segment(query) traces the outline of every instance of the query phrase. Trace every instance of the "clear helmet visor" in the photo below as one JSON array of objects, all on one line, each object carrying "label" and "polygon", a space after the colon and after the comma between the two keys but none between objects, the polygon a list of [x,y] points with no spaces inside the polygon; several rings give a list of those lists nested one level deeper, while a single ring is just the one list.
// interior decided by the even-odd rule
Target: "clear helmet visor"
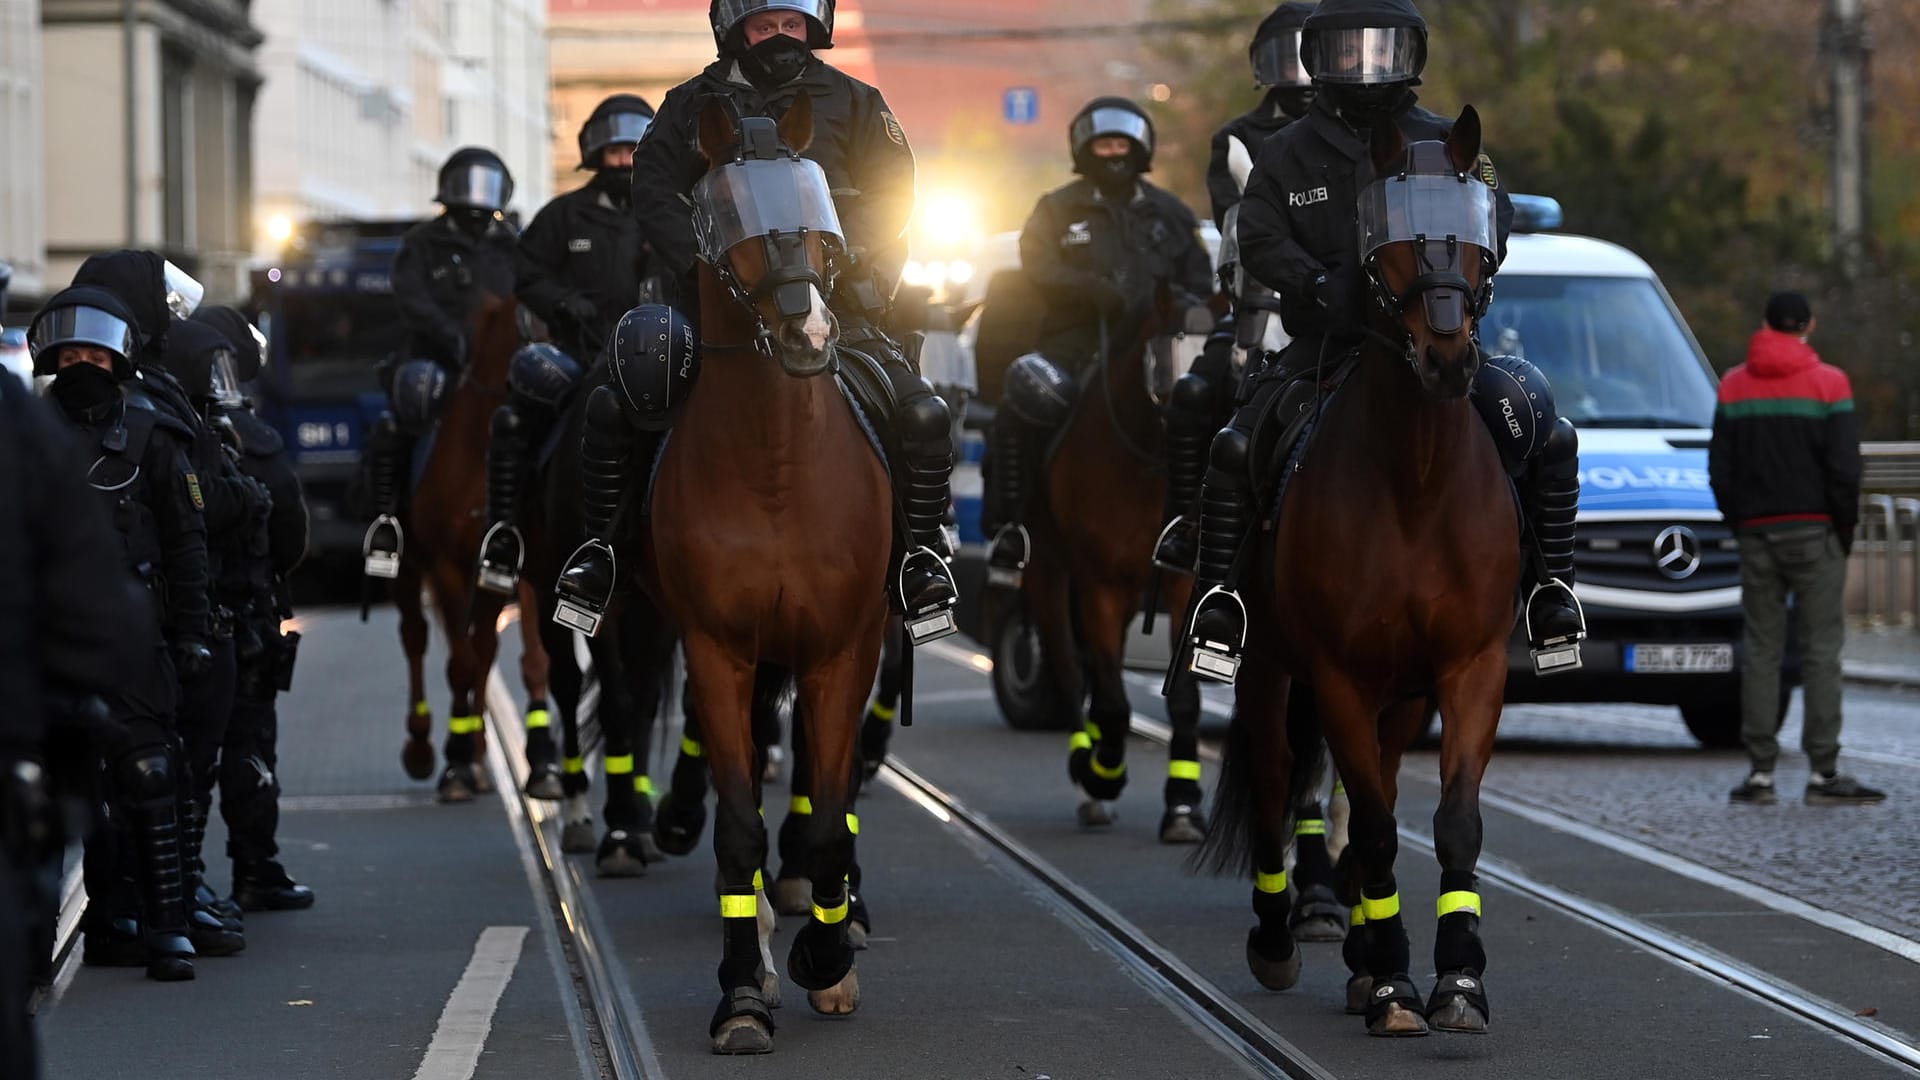
[{"label": "clear helmet visor", "polygon": [[1451,175],[1387,176],[1372,183],[1360,194],[1358,217],[1359,248],[1364,260],[1386,244],[1404,241],[1452,241],[1479,246],[1491,256],[1498,255],[1497,206],[1493,190],[1476,177]]},{"label": "clear helmet visor", "polygon": [[1190,371],[1202,354],[1214,322],[1213,316],[1206,307],[1187,308],[1172,333],[1158,335],[1150,339],[1144,356],[1146,388],[1155,405],[1165,405],[1176,382]]},{"label": "clear helmet visor", "polygon": [[492,164],[477,163],[451,169],[444,175],[439,201],[450,207],[464,207],[497,211],[505,206],[507,178],[504,170]]},{"label": "clear helmet visor", "polygon": [[38,367],[51,371],[53,363],[52,350],[68,345],[88,345],[108,350],[124,361],[133,355],[135,331],[128,322],[109,312],[86,306],[60,308],[43,314],[31,326],[28,337],[28,348]]},{"label": "clear helmet visor", "polygon": [[1252,50],[1252,65],[1256,86],[1269,88],[1310,86],[1312,81],[1302,60],[1301,47],[1302,33],[1298,30],[1290,30],[1256,42]]},{"label": "clear helmet visor", "polygon": [[1082,114],[1072,123],[1071,141],[1076,154],[1084,150],[1094,139],[1104,136],[1123,136],[1133,139],[1149,156],[1155,151],[1152,126],[1146,117],[1131,110],[1114,107],[1101,107]]},{"label": "clear helmet visor", "polygon": [[608,146],[618,144],[637,145],[651,125],[653,119],[637,112],[621,112],[611,114],[590,122],[586,130],[586,153],[590,155]]},{"label": "clear helmet visor", "polygon": [[801,231],[826,234],[836,246],[845,249],[845,238],[828,183],[819,165],[803,158],[735,161],[710,170],[694,187],[694,227],[700,256],[711,265],[720,265],[734,247],[745,240],[775,233],[789,234]]},{"label": "clear helmet visor", "polygon": [[1304,59],[1314,79],[1321,82],[1360,85],[1406,82],[1419,77],[1424,49],[1421,31],[1410,27],[1380,28],[1316,29],[1305,47]]},{"label": "clear helmet visor", "polygon": [[163,278],[166,290],[166,304],[176,318],[185,319],[191,316],[203,299],[205,290],[202,284],[170,261],[163,263]]},{"label": "clear helmet visor", "polygon": [[831,36],[833,28],[834,0],[716,0],[713,6],[714,33],[723,38],[744,20],[758,13],[785,11],[797,12],[815,21]]},{"label": "clear helmet visor", "polygon": [[217,404],[224,407],[237,407],[243,402],[234,354],[229,349],[214,352],[210,364],[209,397]]}]

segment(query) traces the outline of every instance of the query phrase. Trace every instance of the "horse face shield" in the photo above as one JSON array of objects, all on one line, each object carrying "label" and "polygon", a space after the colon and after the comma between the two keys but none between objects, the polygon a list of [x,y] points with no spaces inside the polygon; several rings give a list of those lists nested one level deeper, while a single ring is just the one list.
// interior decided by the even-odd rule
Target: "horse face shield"
[{"label": "horse face shield", "polygon": [[[1422,299],[1426,324],[1436,334],[1448,337],[1468,332],[1490,304],[1498,236],[1494,192],[1476,177],[1448,171],[1444,175],[1404,174],[1382,177],[1361,193],[1358,218],[1359,245],[1377,301],[1394,317],[1401,317],[1416,296]],[[1380,268],[1380,249],[1395,243],[1413,244],[1418,271],[1404,291],[1395,291]],[[1479,284],[1468,279],[1467,264],[1478,253]]]},{"label": "horse face shield", "polygon": [[[824,173],[819,166],[778,147],[772,121],[748,117],[742,124],[743,158],[713,168],[694,188],[694,226],[700,257],[713,267],[734,298],[759,312],[760,301],[769,299],[776,319],[784,323],[815,318],[818,298],[830,295],[837,276],[837,263],[846,251],[845,239]],[[772,336],[762,317],[761,351],[770,350]],[[748,244],[758,244],[758,260],[738,250]],[[816,262],[813,249],[819,240],[823,256]]]}]

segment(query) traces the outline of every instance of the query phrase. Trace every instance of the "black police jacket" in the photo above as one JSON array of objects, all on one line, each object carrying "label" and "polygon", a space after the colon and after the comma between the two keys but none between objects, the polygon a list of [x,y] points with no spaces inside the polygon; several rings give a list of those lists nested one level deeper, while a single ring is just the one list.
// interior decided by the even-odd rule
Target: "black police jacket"
[{"label": "black police jacket", "polygon": [[284,442],[277,431],[247,407],[228,412],[239,441],[241,471],[266,487],[272,500],[267,522],[268,550],[271,569],[276,576],[285,577],[303,560],[308,546],[309,514],[302,485],[285,451]]},{"label": "black police jacket", "polygon": [[252,535],[267,512],[263,490],[242,475],[233,457],[225,449],[219,433],[195,411],[181,386],[170,375],[145,366],[138,379],[124,387],[129,406],[157,410],[176,423],[176,430],[187,431],[186,457],[196,476],[201,500],[201,515],[205,525],[210,578],[217,581],[223,576],[223,564],[229,559],[242,560]]},{"label": "black police jacket", "polygon": [[[574,357],[584,365],[591,364],[622,315],[638,303],[641,282],[648,272],[648,249],[639,225],[624,197],[617,202],[593,183],[555,198],[539,211],[518,239],[515,260],[515,295],[555,331],[555,339],[570,353],[587,352]],[[561,305],[572,297],[583,297],[595,306],[593,318],[584,326],[576,326]]]},{"label": "black police jacket", "polygon": [[882,295],[891,295],[905,257],[904,233],[914,206],[914,161],[905,134],[878,90],[814,58],[799,78],[765,94],[753,86],[729,59],[717,61],[691,80],[669,91],[635,154],[632,209],[666,278],[677,283],[690,278],[696,257],[688,194],[708,167],[697,146],[698,119],[710,94],[730,98],[743,116],[781,117],[803,89],[809,95],[814,115],[815,137],[802,156],[822,166],[850,249],[861,267],[872,274]]},{"label": "black police jacket", "polygon": [[[1316,99],[1307,116],[1268,139],[1258,155],[1240,211],[1238,235],[1242,265],[1259,281],[1280,294],[1284,327],[1293,338],[1323,338],[1331,329],[1350,330],[1363,324],[1366,291],[1356,285],[1345,296],[1351,308],[1333,318],[1309,296],[1312,281],[1321,273],[1359,283],[1357,220],[1358,194],[1374,177],[1367,131],[1350,128],[1324,95]],[[1411,93],[1406,108],[1395,117],[1408,142],[1446,139],[1453,122],[1414,105]],[[1482,173],[1496,184],[1500,256],[1503,260],[1514,210],[1492,167],[1483,160]]]},{"label": "black police jacket", "polygon": [[413,357],[433,359],[456,371],[465,364],[464,341],[469,316],[489,298],[504,298],[514,294],[514,232],[496,219],[478,239],[459,229],[448,215],[414,226],[406,233],[392,270],[392,290],[410,334],[410,350]]},{"label": "black police jacket", "polygon": [[1174,196],[1142,180],[1133,199],[1123,206],[1108,199],[1084,177],[1041,197],[1019,237],[1023,270],[1046,303],[1036,348],[1050,359],[1076,369],[1099,353],[1103,319],[1110,348],[1122,344],[1153,301],[1157,285],[1163,282],[1197,299],[1213,292],[1211,268],[1194,214]]},{"label": "black police jacket", "polygon": [[1266,140],[1297,119],[1283,110],[1270,93],[1256,108],[1230,121],[1215,133],[1212,139],[1207,184],[1215,226],[1222,225],[1227,211],[1242,199],[1241,189],[1229,170],[1229,137],[1237,137],[1245,147],[1250,159],[1257,159]]},{"label": "black police jacket", "polygon": [[0,700],[0,757],[37,749],[45,729],[48,698],[107,692],[150,657],[157,643],[151,613],[141,617],[131,578],[123,572],[121,544],[86,479],[87,462],[70,428],[20,381],[0,373]]}]

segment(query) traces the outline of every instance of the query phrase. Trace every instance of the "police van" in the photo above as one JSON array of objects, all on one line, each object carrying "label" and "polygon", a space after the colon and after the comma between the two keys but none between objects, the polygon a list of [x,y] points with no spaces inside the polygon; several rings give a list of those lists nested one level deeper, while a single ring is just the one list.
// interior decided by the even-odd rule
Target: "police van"
[{"label": "police van", "polygon": [[[1718,511],[1709,483],[1706,458],[1718,383],[1705,355],[1651,266],[1625,248],[1597,239],[1558,233],[1562,210],[1553,200],[1516,195],[1516,224],[1480,336],[1488,351],[1525,356],[1549,376],[1560,412],[1579,428],[1582,469],[1575,587],[1590,626],[1581,670],[1542,678],[1534,674],[1519,626],[1509,645],[1508,702],[1626,702],[1676,706],[1687,729],[1705,746],[1737,746],[1740,724],[1741,609],[1737,542]],[[983,627],[965,611],[961,623],[1009,669],[995,674],[1003,696],[1030,682],[1038,693],[1037,648],[1021,626]],[[964,591],[971,585],[984,536],[978,531],[979,460],[984,440],[969,432],[954,482],[961,529],[975,558],[959,563]],[[1165,667],[1166,642],[1135,633],[1128,658],[1142,667]],[[974,278],[988,291],[996,270],[1018,264],[1016,253],[1008,263],[983,258]],[[985,398],[993,397],[992,376],[983,363],[976,382]],[[971,350],[981,323],[976,319],[961,340]]]}]

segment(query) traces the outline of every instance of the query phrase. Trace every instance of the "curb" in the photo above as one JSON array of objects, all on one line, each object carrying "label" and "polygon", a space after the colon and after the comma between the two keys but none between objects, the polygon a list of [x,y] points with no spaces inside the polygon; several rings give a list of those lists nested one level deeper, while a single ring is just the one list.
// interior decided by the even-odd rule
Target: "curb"
[{"label": "curb", "polygon": [[1920,689],[1920,672],[1909,671],[1899,668],[1868,664],[1843,663],[1842,670],[1843,681],[1876,687],[1911,690]]}]

